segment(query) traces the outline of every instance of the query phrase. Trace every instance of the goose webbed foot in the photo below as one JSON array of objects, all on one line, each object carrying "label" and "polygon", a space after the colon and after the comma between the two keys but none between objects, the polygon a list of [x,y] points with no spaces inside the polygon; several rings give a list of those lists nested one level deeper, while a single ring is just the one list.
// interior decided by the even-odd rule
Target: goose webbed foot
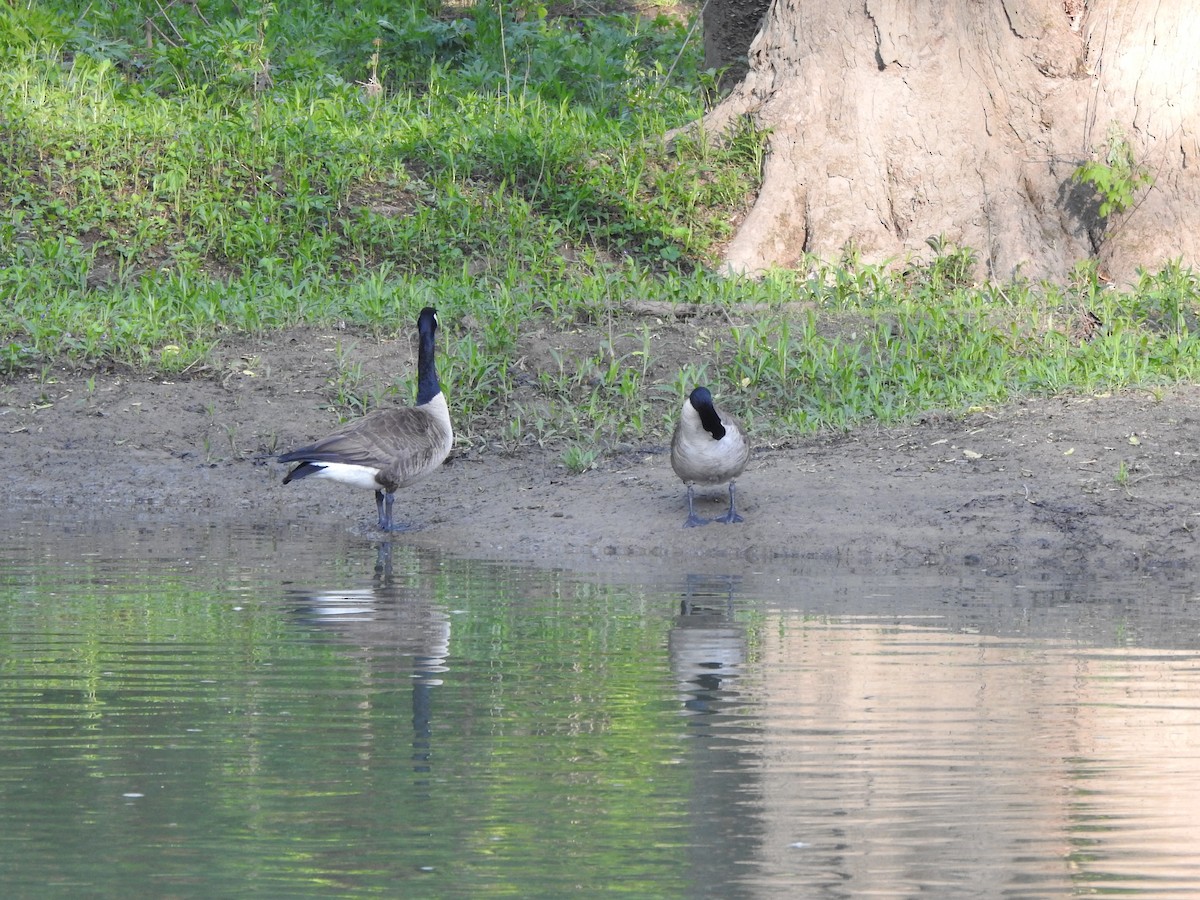
[{"label": "goose webbed foot", "polygon": [[744,518],[736,512],[735,505],[735,489],[734,484],[731,480],[729,487],[730,503],[727,513],[714,519],[714,521],[730,524],[744,522]]},{"label": "goose webbed foot", "polygon": [[694,508],[693,485],[688,485],[687,490],[688,512],[688,517],[683,527],[688,528],[706,525],[712,520],[700,517],[695,513]]},{"label": "goose webbed foot", "polygon": [[394,494],[377,491],[376,496],[377,509],[379,517],[378,525],[379,530],[388,533],[399,533],[414,530],[415,526],[402,522],[396,523],[393,518],[393,512]]}]

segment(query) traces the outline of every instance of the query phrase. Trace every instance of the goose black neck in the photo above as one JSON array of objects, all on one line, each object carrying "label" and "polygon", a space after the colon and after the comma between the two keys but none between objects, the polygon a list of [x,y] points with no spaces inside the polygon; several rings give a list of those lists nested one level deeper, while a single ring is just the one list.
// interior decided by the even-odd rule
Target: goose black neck
[{"label": "goose black neck", "polygon": [[716,410],[711,401],[697,403],[693,399],[693,405],[697,412],[704,428],[715,440],[720,440],[725,436],[726,430]]},{"label": "goose black neck", "polygon": [[436,370],[435,359],[435,327],[422,321],[422,325],[419,334],[418,371],[417,389],[417,405],[425,404],[432,400],[441,391]]}]

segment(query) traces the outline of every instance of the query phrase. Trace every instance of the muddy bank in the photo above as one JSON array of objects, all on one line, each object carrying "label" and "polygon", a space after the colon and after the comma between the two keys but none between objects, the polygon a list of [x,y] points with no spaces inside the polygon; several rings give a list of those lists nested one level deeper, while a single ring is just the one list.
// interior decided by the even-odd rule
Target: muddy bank
[{"label": "muddy bank", "polygon": [[[459,449],[437,475],[397,496],[396,517],[417,527],[394,538],[469,556],[584,568],[691,564],[703,560],[753,567],[819,561],[882,571],[931,566],[950,571],[1073,577],[1143,573],[1190,578],[1196,567],[1198,447],[1200,443],[1200,389],[1188,385],[1165,392],[1031,401],[960,418],[931,416],[910,426],[817,438],[789,450],[759,450],[738,486],[742,525],[683,529],[684,493],[661,446],[646,445],[578,476],[565,472],[556,453],[528,449],[511,455]],[[0,393],[0,439],[8,470],[3,490],[6,515],[68,523],[131,519],[151,525],[236,521],[269,527],[329,527],[376,539],[372,496],[331,483],[280,484],[285,469],[268,452],[307,441],[335,423],[319,394],[329,365],[316,349],[291,340],[286,381],[252,374],[171,382],[134,375],[59,375],[12,380]],[[722,510],[727,495],[720,489],[707,494],[708,514]]]}]

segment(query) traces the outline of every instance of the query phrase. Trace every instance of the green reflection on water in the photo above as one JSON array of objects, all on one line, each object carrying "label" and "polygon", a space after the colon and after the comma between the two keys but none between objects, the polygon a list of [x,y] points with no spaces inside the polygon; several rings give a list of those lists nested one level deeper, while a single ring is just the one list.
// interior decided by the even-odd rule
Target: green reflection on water
[{"label": "green reflection on water", "polygon": [[171,895],[406,893],[423,896],[497,893],[554,895],[577,889],[659,896],[688,894],[688,745],[665,653],[672,601],[479,563],[452,562],[397,546],[387,562],[362,542],[328,546],[244,533],[227,545],[191,535],[196,546],[164,547],[161,534],[63,553],[36,546],[9,551],[0,597],[0,877],[16,895],[80,892]]}]

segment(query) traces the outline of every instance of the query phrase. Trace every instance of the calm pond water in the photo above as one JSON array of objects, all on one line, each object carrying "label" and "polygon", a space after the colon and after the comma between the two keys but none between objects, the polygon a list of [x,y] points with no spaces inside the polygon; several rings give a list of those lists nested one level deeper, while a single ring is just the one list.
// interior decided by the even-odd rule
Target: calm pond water
[{"label": "calm pond water", "polygon": [[1156,580],[1069,586],[986,578],[947,580],[931,572],[886,578],[807,562],[726,572],[711,558],[690,572],[652,558],[638,575],[599,579],[467,560],[329,531],[55,526],[9,522],[0,537],[0,879],[7,897],[589,896],[609,892],[641,897],[1050,897],[1112,892],[1157,897],[1200,896],[1200,599]]}]

